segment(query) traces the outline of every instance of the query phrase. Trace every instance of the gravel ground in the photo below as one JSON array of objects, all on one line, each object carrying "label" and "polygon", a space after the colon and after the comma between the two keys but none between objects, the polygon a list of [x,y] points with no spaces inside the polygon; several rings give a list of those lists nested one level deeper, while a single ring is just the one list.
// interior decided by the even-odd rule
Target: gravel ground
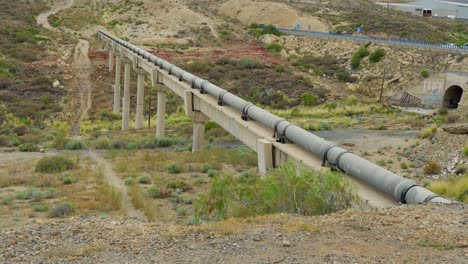
[{"label": "gravel ground", "polygon": [[63,219],[29,219],[21,220],[16,227],[0,229],[0,262],[5,263],[203,263],[465,263],[468,256],[468,212],[463,204],[451,205],[403,206],[385,209],[375,209],[367,212],[349,211],[326,216],[308,217],[282,214],[246,219],[236,219],[197,226],[176,225],[147,222],[137,219],[106,215],[81,215]]}]

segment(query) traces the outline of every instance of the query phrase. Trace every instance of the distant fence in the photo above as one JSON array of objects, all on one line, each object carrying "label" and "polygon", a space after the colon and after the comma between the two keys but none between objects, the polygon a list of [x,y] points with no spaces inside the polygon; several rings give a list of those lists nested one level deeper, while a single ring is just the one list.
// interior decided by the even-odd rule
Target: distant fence
[{"label": "distant fence", "polygon": [[403,39],[383,38],[360,35],[355,35],[336,33],[321,32],[301,30],[278,28],[278,30],[286,34],[298,36],[307,36],[323,38],[332,39],[341,39],[354,41],[361,42],[373,42],[381,44],[386,44],[396,46],[415,48],[443,51],[451,53],[455,53],[468,54],[468,49],[461,48],[457,46],[449,46],[446,44],[441,44],[419,41],[407,40]]}]

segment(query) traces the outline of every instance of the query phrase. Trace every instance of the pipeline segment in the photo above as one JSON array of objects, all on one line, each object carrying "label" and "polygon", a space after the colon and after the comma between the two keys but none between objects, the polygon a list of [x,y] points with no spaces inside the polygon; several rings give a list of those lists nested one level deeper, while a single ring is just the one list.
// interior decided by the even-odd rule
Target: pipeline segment
[{"label": "pipeline segment", "polygon": [[397,201],[403,204],[415,204],[431,202],[444,203],[450,203],[450,201],[433,193],[422,187],[417,185],[415,181],[403,178],[338,146],[319,137],[261,108],[256,106],[217,86],[188,72],[181,69],[171,63],[114,36],[100,29],[99,33],[121,46],[137,54],[144,59],[165,70],[170,74],[191,85],[192,88],[199,89],[201,93],[205,93],[222,100],[222,104],[230,105],[241,112],[244,120],[251,119],[256,121],[273,130],[273,133],[278,135],[278,141],[283,142],[287,140],[298,145],[323,159],[324,163],[328,162],[330,166],[338,169],[357,178],[378,190],[392,197]]}]

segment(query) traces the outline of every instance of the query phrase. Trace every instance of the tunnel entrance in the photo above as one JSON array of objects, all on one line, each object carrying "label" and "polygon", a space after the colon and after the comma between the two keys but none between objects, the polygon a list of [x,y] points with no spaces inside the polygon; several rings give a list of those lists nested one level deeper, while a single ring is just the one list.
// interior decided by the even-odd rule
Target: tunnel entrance
[{"label": "tunnel entrance", "polygon": [[454,109],[458,108],[458,105],[460,101],[463,94],[463,90],[461,87],[457,86],[450,86],[446,91],[444,95],[443,102],[443,107],[445,107],[449,109]]}]

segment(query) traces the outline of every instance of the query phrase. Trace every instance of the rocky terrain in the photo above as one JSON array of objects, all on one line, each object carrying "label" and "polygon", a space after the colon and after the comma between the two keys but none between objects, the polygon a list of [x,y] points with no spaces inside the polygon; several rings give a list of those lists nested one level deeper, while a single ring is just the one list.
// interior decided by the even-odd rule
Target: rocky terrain
[{"label": "rocky terrain", "polygon": [[198,226],[175,225],[155,223],[109,215],[97,214],[76,216],[61,220],[41,220],[29,219],[25,221],[24,225],[0,230],[0,260],[4,263],[149,263],[383,263],[465,263],[468,253],[468,211],[462,203],[445,206],[410,206],[373,210],[366,212],[350,211],[319,217],[304,217],[292,215],[272,215],[243,219],[234,219]]}]

